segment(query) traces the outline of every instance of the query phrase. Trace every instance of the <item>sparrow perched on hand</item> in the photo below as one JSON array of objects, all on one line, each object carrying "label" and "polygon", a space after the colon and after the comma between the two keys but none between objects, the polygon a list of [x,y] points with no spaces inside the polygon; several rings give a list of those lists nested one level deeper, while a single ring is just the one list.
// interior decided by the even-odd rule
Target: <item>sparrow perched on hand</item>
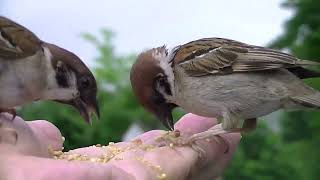
[{"label": "sparrow perched on hand", "polygon": [[141,53],[132,67],[130,77],[133,90],[139,101],[145,109],[156,115],[166,127],[173,130],[173,122],[171,111],[178,105],[187,111],[201,116],[222,118],[222,123],[215,126],[206,131],[193,135],[188,139],[188,143],[192,143],[198,140],[229,132],[241,132],[255,129],[257,118],[281,109],[320,108],[320,93],[304,83],[301,79],[315,77],[319,77],[320,73],[305,69],[304,66],[320,65],[320,63],[299,59],[291,55],[267,48],[247,44],[232,40],[217,38],[204,38],[176,47],[169,51],[165,46],[151,49]]},{"label": "sparrow perched on hand", "polygon": [[91,111],[99,117],[99,110],[96,98],[97,88],[96,82],[94,77],[90,71],[82,61],[74,54],[55,45],[47,43],[41,40],[33,33],[26,28],[4,17],[0,16],[0,112],[9,112],[15,116],[15,112],[14,107],[22,105],[28,102],[39,100],[52,100],[71,105],[75,107],[86,121],[91,121],[90,115]]}]

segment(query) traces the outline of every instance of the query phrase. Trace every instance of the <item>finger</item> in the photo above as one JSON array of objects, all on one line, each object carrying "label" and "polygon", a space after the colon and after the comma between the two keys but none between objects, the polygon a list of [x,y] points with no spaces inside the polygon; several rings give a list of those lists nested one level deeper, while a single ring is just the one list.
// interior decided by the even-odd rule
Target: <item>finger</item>
[{"label": "finger", "polygon": [[205,117],[200,116],[189,113],[185,115],[175,124],[175,129],[178,129],[180,132],[188,134],[193,134],[201,132],[206,130],[217,124],[217,120],[215,118],[211,118]]},{"label": "finger", "polygon": [[[209,118],[198,116],[190,113],[185,115],[175,124],[175,128],[184,134],[188,134],[189,135],[204,131],[215,125],[217,122],[215,118]],[[167,132],[166,131],[160,130],[153,130],[145,133],[136,137],[136,138],[133,139],[141,139],[144,143],[148,143],[153,141],[155,137],[158,137],[163,134]]]},{"label": "finger", "polygon": [[0,176],[6,179],[26,179],[26,174],[29,179],[40,179],[55,180],[59,179],[78,180],[85,180],[89,179],[100,180],[110,179],[115,180],[125,179],[126,180],[133,179],[131,175],[127,173],[120,168],[115,167],[108,164],[79,162],[73,161],[74,162],[66,161],[60,161],[46,158],[42,158],[30,156],[11,156],[13,157],[3,159],[1,163],[6,164],[14,164],[14,166],[1,166],[5,173]]},{"label": "finger", "polygon": [[[204,151],[204,156],[200,159],[194,156],[199,156],[198,152],[195,151],[191,154],[186,154],[186,156],[193,156],[194,161],[192,163],[193,165],[190,175],[198,178],[205,177],[204,179],[208,178],[208,177],[212,178],[220,175],[230,160],[242,136],[238,133],[232,133],[228,134],[220,135],[221,139],[220,141],[210,140],[212,141],[203,140],[197,141],[197,145]],[[191,114],[188,114],[183,117],[177,122],[176,127],[178,129],[183,133],[192,134],[204,131],[213,126],[217,123],[216,119],[211,118],[207,118]],[[181,153],[186,153],[183,149]],[[204,170],[209,167],[209,171]],[[228,152],[225,151],[228,149]]]},{"label": "finger", "polygon": [[53,149],[54,150],[61,150],[63,146],[63,139],[61,133],[58,128],[51,123],[47,121],[43,120],[34,120],[36,121],[32,121],[28,122],[28,124],[31,128],[34,133],[40,141],[43,144],[47,147],[49,147]]},{"label": "finger", "polygon": [[163,130],[152,130],[150,131],[149,131],[145,133],[134,138],[134,140],[141,140],[143,143],[148,144],[152,144],[155,139],[156,138],[165,133],[167,132]]},{"label": "finger", "polygon": [[[43,157],[47,157],[49,156],[48,149],[48,144],[53,144],[55,146],[59,146],[52,143],[51,143],[52,141],[46,139],[44,134],[46,126],[40,126],[36,127],[36,124],[32,124],[32,122],[30,126],[20,117],[16,117],[13,121],[12,118],[6,114],[1,113],[0,116],[0,122],[2,125],[2,129],[4,128],[8,128],[12,130],[12,132],[15,132],[16,136],[16,143],[12,147],[12,151],[9,152],[15,153],[36,156]],[[48,133],[53,132],[48,128],[49,129]],[[60,147],[61,149],[61,144]]]},{"label": "finger", "polygon": [[[232,158],[232,157],[236,150],[238,144],[239,144],[241,137],[242,136],[238,133],[230,133],[232,134],[228,134],[222,135],[222,137],[229,147],[229,151],[227,153],[223,152],[218,153],[215,157],[209,158],[206,164],[207,169],[203,169],[195,173],[194,179],[199,179],[196,177],[204,177],[201,179],[212,179],[219,176],[223,174],[224,170],[227,166]],[[210,149],[207,151],[210,152]],[[213,151],[212,149],[211,152]]]}]

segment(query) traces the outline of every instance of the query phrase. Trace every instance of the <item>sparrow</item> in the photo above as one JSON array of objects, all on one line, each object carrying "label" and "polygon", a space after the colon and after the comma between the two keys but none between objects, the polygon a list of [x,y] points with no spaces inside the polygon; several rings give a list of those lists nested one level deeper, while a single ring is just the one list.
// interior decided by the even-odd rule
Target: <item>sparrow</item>
[{"label": "sparrow", "polygon": [[320,92],[303,83],[302,79],[315,77],[319,77],[320,73],[304,67],[309,66],[316,66],[320,64],[312,61],[299,59],[289,54],[263,47],[251,45],[233,40],[221,38],[203,38],[175,47],[170,50],[163,46],[144,51],[137,58],[131,69],[130,78],[133,91],[139,102],[145,109],[153,114],[170,130],[174,129],[172,110],[176,107],[180,107],[188,112],[202,116],[221,118],[221,122],[208,130],[189,137],[186,143],[193,143],[197,140],[214,137],[221,134],[233,132],[246,132],[256,128],[257,118],[268,114],[280,109],[297,109],[320,108]]},{"label": "sparrow", "polygon": [[97,86],[95,78],[88,68],[81,60],[78,56],[67,50],[52,44],[40,40],[36,35],[26,28],[19,24],[5,17],[0,16],[0,112],[9,112],[15,116],[15,107],[23,105],[29,102],[40,100],[51,100],[70,105],[76,108],[84,119],[89,122],[91,119],[90,114],[95,113],[99,117],[99,109],[96,97],[97,91]]}]

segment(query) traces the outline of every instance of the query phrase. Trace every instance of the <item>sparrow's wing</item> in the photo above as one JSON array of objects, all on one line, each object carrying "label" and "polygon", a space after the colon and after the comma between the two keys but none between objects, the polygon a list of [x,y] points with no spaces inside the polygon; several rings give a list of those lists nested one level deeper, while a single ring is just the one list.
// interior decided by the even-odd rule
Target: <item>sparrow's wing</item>
[{"label": "sparrow's wing", "polygon": [[191,42],[176,48],[173,53],[172,61],[180,66],[191,76],[198,76],[210,74],[220,74],[236,72],[243,72],[258,71],[282,68],[288,68],[303,65],[314,65],[316,62],[301,60],[291,55],[267,48],[256,46],[254,46],[231,40],[216,38],[208,38]]},{"label": "sparrow's wing", "polygon": [[13,59],[17,59],[22,58],[33,55],[39,50],[41,50],[41,40],[33,33],[26,28],[2,16],[0,16],[0,59],[6,59],[8,60]]}]

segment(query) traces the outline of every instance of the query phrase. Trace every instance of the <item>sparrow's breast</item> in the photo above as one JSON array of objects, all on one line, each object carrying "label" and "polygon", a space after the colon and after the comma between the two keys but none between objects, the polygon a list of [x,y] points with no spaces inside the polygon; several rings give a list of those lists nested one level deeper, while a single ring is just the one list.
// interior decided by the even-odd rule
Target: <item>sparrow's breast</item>
[{"label": "sparrow's breast", "polygon": [[46,78],[45,69],[45,62],[42,58],[43,56],[40,52],[25,59],[11,60],[4,60],[0,59],[0,107],[10,108],[21,105],[30,101],[36,100],[46,86],[45,82]]},{"label": "sparrow's breast", "polygon": [[[253,118],[263,116],[279,109],[285,106],[289,103],[288,97],[297,91],[295,86],[304,86],[302,81],[286,70],[279,70],[267,72],[236,73],[225,75],[210,75],[198,77],[191,77],[186,75],[182,69],[176,69],[175,78],[176,103],[187,111],[200,115],[210,117],[221,117],[223,111],[228,111],[242,118]],[[307,87],[305,91],[309,91]]]}]

